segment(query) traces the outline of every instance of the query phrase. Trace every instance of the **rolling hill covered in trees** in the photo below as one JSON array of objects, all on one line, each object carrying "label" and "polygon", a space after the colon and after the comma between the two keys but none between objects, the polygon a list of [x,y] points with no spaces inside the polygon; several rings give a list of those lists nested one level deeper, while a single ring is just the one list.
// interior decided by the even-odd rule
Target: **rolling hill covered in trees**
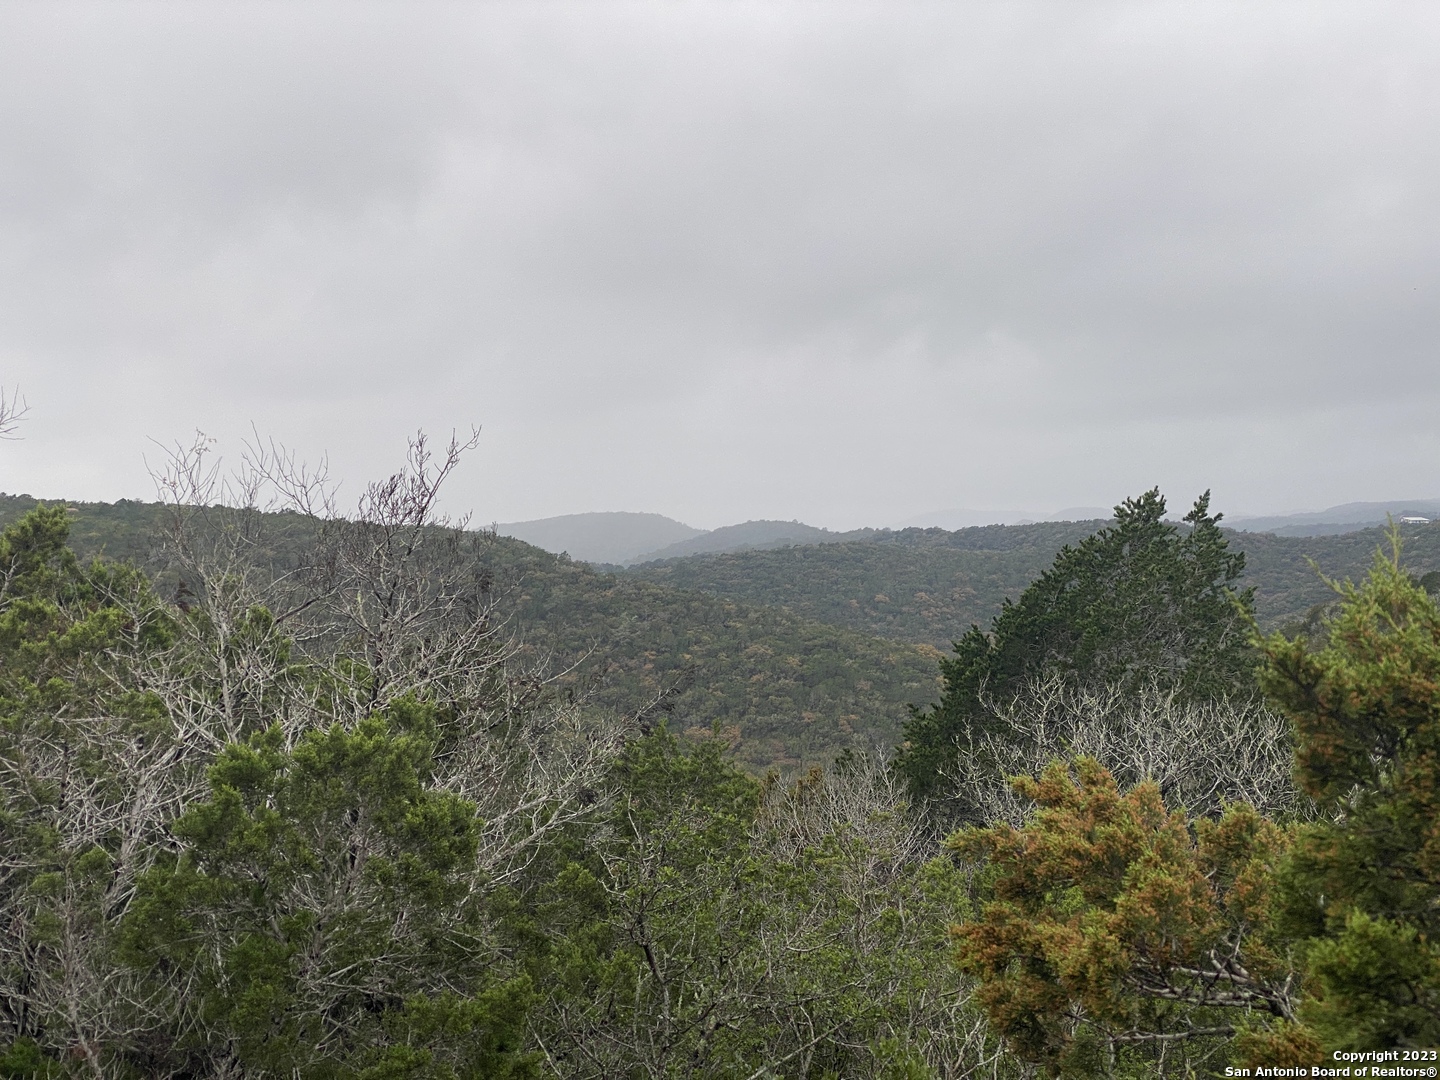
[{"label": "rolling hill covered in trees", "polygon": [[[510,538],[493,536],[483,543],[480,556],[498,599],[498,612],[525,657],[554,673],[559,683],[596,704],[623,712],[663,711],[674,729],[702,737],[717,727],[740,761],[756,769],[829,760],[849,746],[893,746],[910,703],[927,703],[939,693],[938,654],[931,647],[885,638],[808,617],[779,606],[764,606],[608,573]],[[71,503],[71,544],[84,559],[98,554],[146,566],[165,513],[160,505],[127,501],[113,504]],[[18,519],[38,503],[30,497],[0,497],[0,528]],[[266,515],[277,537],[306,526],[298,514]]]},{"label": "rolling hill covered in trees", "polygon": [[704,535],[704,531],[658,514],[623,512],[602,512],[566,515],[530,521],[497,524],[494,529],[499,535],[518,539],[552,553],[569,553],[573,558],[596,563],[625,564],[646,553],[662,549],[681,541]]},{"label": "rolling hill covered in trees", "polygon": [[927,644],[943,650],[973,622],[988,623],[1006,597],[1014,598],[1050,564],[1060,547],[1080,541],[1102,523],[1096,522],[976,527],[953,532],[937,529],[912,529],[877,534],[870,540],[707,555],[649,563],[620,572],[620,576],[683,589],[699,590],[745,603],[782,606],[809,618],[881,637]]},{"label": "rolling hill covered in trees", "polygon": [[[1102,521],[874,532],[868,539],[685,557],[607,573],[504,536],[486,541],[482,558],[500,596],[500,611],[527,656],[548,666],[561,684],[597,703],[625,712],[664,711],[675,729],[703,736],[717,727],[740,761],[755,769],[828,760],[850,745],[894,745],[910,704],[927,705],[939,696],[938,660],[972,623],[986,628],[1006,598],[1014,599],[1047,568],[1061,548],[1078,543]],[[1386,534],[1373,529],[1336,536],[1298,537],[1228,532],[1231,545],[1247,554],[1245,584],[1255,586],[1257,615],[1267,629],[1299,621],[1334,595],[1315,569],[1332,578],[1361,578]],[[162,513],[156,503],[72,504],[71,543],[85,557],[98,554],[147,565]],[[1405,527],[1405,562],[1417,576],[1440,567],[1440,527]],[[0,497],[0,528],[38,503],[28,496]],[[303,518],[275,514],[276,533],[304,528]]]},{"label": "rolling hill covered in trees", "polygon": [[[974,527],[951,532],[934,528],[877,533],[873,539],[844,543],[717,554],[648,563],[621,571],[621,575],[760,605],[780,605],[811,618],[892,639],[930,644],[943,650],[973,623],[986,627],[1007,598],[1016,599],[1066,545],[1073,545],[1103,525],[1102,521]],[[1325,579],[1357,579],[1365,574],[1377,548],[1389,546],[1385,528],[1372,528],[1339,535],[1289,537],[1225,530],[1231,547],[1246,554],[1244,585],[1256,587],[1256,614],[1263,628],[1271,629],[1305,618],[1312,607],[1335,599]],[[1440,567],[1440,526],[1403,526],[1404,561],[1417,576]]]}]

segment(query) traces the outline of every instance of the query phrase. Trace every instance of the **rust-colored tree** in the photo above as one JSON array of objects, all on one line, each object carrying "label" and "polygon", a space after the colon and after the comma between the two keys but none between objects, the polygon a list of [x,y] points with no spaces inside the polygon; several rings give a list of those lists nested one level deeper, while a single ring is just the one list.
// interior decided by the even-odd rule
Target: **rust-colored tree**
[{"label": "rust-colored tree", "polygon": [[1056,1076],[1129,1066],[1152,1074],[1190,1075],[1229,1053],[1230,1039],[1243,1029],[1292,1030],[1299,982],[1274,923],[1270,882],[1287,845],[1287,832],[1244,805],[1232,805],[1218,818],[1188,822],[1182,813],[1167,811],[1156,784],[1145,782],[1122,794],[1111,775],[1093,759],[1079,758],[1072,768],[1055,762],[1039,778],[1019,777],[1014,788],[1039,806],[1026,825],[966,829],[949,841],[958,854],[987,865],[994,895],[976,920],[955,928],[960,966],[979,980],[978,999],[1015,1054]]}]

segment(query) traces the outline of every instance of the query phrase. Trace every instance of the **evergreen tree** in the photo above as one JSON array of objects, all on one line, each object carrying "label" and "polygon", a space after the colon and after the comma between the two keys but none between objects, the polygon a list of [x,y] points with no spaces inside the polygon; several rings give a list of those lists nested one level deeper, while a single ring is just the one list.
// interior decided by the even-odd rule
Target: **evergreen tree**
[{"label": "evergreen tree", "polygon": [[1123,793],[1096,760],[1082,757],[1069,766],[1054,761],[1039,778],[1016,778],[1016,792],[1037,804],[1026,825],[964,829],[948,842],[963,857],[985,864],[988,899],[978,916],[954,927],[959,965],[979,980],[976,997],[1012,1054],[1054,1076],[1191,1076],[1216,1073],[1229,1060],[1234,1035],[1264,1040],[1268,1063],[1289,1062],[1277,1051],[1287,1045],[1316,1059],[1314,1040],[1296,1036],[1294,967],[1276,921],[1270,882],[1288,841],[1286,831],[1242,803],[1232,804],[1220,818],[1191,821],[1165,806],[1156,783],[1146,781]]},{"label": "evergreen tree", "polygon": [[114,912],[122,909],[165,835],[163,814],[187,771],[161,706],[128,676],[139,659],[169,646],[174,627],[137,570],[99,561],[83,566],[67,547],[67,508],[40,506],[0,534],[0,926],[0,1071],[18,1057],[37,1059],[62,1047],[96,1073],[113,1060],[116,1037],[150,1019],[142,995],[133,994],[135,980],[113,962]]},{"label": "evergreen tree", "polygon": [[955,755],[956,742],[995,724],[993,703],[1007,703],[1041,680],[1058,678],[1075,687],[1136,690],[1149,685],[1175,690],[1188,699],[1211,699],[1252,694],[1254,654],[1250,644],[1248,612],[1253,606],[1252,589],[1235,592],[1244,570],[1244,554],[1230,551],[1205,492],[1184,519],[1187,529],[1164,520],[1167,503],[1156,488],[1115,507],[1115,524],[1060,552],[1052,566],[1013,603],[1007,600],[988,633],[973,625],[954,645],[954,655],[941,661],[946,690],[937,706],[913,711],[896,765],[919,798],[945,791],[944,771]]},{"label": "evergreen tree", "polygon": [[1340,609],[1326,624],[1325,646],[1313,651],[1304,638],[1265,640],[1262,681],[1267,694],[1291,717],[1296,729],[1298,780],[1327,813],[1302,832],[1280,882],[1290,931],[1304,942],[1312,996],[1303,1014],[1329,1048],[1433,1047],[1440,1043],[1440,608],[1400,567],[1398,536],[1391,555],[1378,554],[1371,576],[1359,586],[1343,585]]},{"label": "evergreen tree", "polygon": [[482,898],[473,878],[479,826],[473,803],[434,786],[435,710],[404,701],[353,730],[309,731],[289,750],[278,726],[224,750],[209,771],[211,793],[172,825],[185,849],[145,874],[121,930],[121,956],[139,969],[158,973],[154,996],[169,1003],[149,1042],[167,1049],[165,1063],[209,1075],[399,1076],[433,1078],[534,1076],[534,1059],[520,1049],[531,991],[524,976],[506,980],[486,942]]}]

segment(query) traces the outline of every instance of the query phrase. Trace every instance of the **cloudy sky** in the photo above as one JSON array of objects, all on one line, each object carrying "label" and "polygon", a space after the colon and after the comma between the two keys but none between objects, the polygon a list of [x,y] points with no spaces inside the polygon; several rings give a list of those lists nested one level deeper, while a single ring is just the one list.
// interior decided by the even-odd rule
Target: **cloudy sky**
[{"label": "cloudy sky", "polygon": [[450,488],[451,507],[499,522],[590,510],[655,510],[703,527],[768,516],[835,527],[892,524],[938,508],[1102,506],[1157,483],[1179,503],[1207,487],[1232,515],[1440,492],[1440,6],[1433,3],[818,3],[208,4],[36,3],[0,6],[0,384],[20,387],[31,407],[20,441],[0,445],[0,490],[87,499],[151,496],[145,455],[200,428],[233,455],[252,426],[314,458],[325,452],[350,492],[398,463],[408,431],[482,427],[481,445]]}]

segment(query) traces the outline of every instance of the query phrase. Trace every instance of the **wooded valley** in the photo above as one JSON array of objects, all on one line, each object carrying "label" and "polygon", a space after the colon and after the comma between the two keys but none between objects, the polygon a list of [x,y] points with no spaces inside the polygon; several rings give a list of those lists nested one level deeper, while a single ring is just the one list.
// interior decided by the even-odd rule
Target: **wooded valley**
[{"label": "wooded valley", "polygon": [[[476,561],[492,579],[499,616],[526,660],[543,663],[596,702],[624,713],[644,709],[661,694],[675,730],[706,736],[718,722],[738,761],[756,771],[828,762],[847,747],[886,748],[895,745],[909,705],[927,706],[941,694],[938,660],[971,625],[988,626],[1007,598],[1016,599],[1066,545],[1075,545],[1105,523],[1093,521],[877,533],[871,540],[688,557],[604,572],[505,537],[477,536]],[[1315,607],[1335,598],[1324,579],[1355,579],[1367,572],[1376,549],[1387,543],[1383,529],[1331,536],[1293,537],[1229,532],[1231,546],[1247,555],[1244,585],[1256,587],[1256,616],[1266,630],[1300,627]],[[153,566],[167,511],[158,502],[70,503],[71,544],[82,559],[98,555]],[[1440,567],[1440,529],[1406,528],[1404,561],[1418,577]],[[37,506],[37,499],[0,495],[0,528]]]}]

